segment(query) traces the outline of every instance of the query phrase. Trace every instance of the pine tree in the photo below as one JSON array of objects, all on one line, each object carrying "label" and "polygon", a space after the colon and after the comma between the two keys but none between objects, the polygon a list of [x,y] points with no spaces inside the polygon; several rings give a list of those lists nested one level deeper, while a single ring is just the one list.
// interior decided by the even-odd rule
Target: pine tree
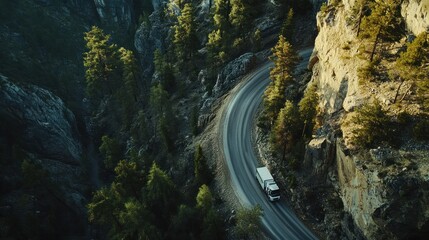
[{"label": "pine tree", "polygon": [[138,86],[137,79],[138,81],[138,68],[137,61],[132,51],[121,47],[119,50],[120,56],[120,60],[122,63],[122,77],[126,91],[127,95],[131,96],[131,98],[135,102],[137,102]]},{"label": "pine tree", "polygon": [[152,239],[157,240],[162,238],[157,228],[148,221],[152,215],[145,205],[135,199],[131,198],[124,203],[122,211],[119,214],[119,222],[124,226],[122,230],[114,235],[111,239]]},{"label": "pine tree", "polygon": [[173,67],[167,60],[165,54],[164,56],[158,48],[154,52],[154,63],[155,71],[158,75],[163,88],[171,94],[175,91],[177,87],[173,69]]},{"label": "pine tree", "polygon": [[243,0],[231,0],[231,10],[229,14],[229,19],[233,27],[235,28],[239,35],[244,36],[245,34],[249,29],[251,25],[251,18],[250,9],[246,2]]},{"label": "pine tree", "polygon": [[290,8],[286,17],[283,23],[280,31],[280,35],[284,37],[289,41],[291,41],[293,34],[293,24],[294,12],[292,8]]},{"label": "pine tree", "polygon": [[257,28],[254,33],[253,36],[253,51],[255,51],[256,52],[261,50],[262,46],[262,37],[261,30],[258,28]]},{"label": "pine tree", "polygon": [[277,119],[276,120],[271,135],[271,139],[272,143],[275,147],[275,149],[282,152],[282,162],[284,161],[288,146],[290,147],[294,141],[297,137],[301,128],[301,125],[299,117],[299,113],[297,108],[291,101],[286,101],[285,106],[281,109]]},{"label": "pine tree", "polygon": [[379,143],[383,141],[390,142],[394,136],[393,137],[392,131],[393,131],[391,122],[385,111],[377,100],[373,104],[368,103],[356,110],[357,117],[353,118],[352,122],[355,126],[355,129],[352,131],[353,135],[351,138],[352,142],[359,147],[369,147]]},{"label": "pine tree", "polygon": [[142,170],[138,166],[136,162],[129,161],[125,160],[121,160],[117,165],[114,170],[116,175],[115,177],[115,181],[118,185],[121,190],[121,195],[124,196],[131,197],[137,199],[141,199],[141,190],[144,185],[145,181],[145,177]]},{"label": "pine tree", "polygon": [[117,46],[110,43],[110,35],[106,35],[100,28],[93,26],[90,31],[85,33],[84,39],[86,42],[86,47],[88,51],[84,53],[84,59],[85,75],[87,86],[87,91],[90,96],[100,96],[108,93],[112,94],[113,90],[117,84],[114,75],[118,65],[117,60]]},{"label": "pine tree", "polygon": [[222,30],[218,29],[217,30],[213,30],[208,36],[207,48],[208,52],[208,56],[209,62],[215,65],[215,66],[219,66],[227,59],[223,59],[222,56],[221,52],[225,51],[224,45],[224,41],[222,37],[221,31]]},{"label": "pine tree", "polygon": [[137,101],[139,91],[137,82],[138,74],[138,70],[137,61],[134,56],[132,51],[126,49],[121,47],[119,50],[120,57],[120,61],[122,66],[122,78],[123,84],[120,89],[117,93],[118,101],[121,106],[121,115],[123,124],[127,130],[131,124],[136,108]]},{"label": "pine tree", "polygon": [[150,104],[156,118],[160,118],[165,113],[169,110],[170,101],[169,100],[169,96],[168,92],[164,90],[163,86],[161,84],[157,84],[157,85],[152,86],[150,92]]},{"label": "pine tree", "polygon": [[315,123],[317,112],[318,96],[316,92],[317,90],[317,85],[313,84],[308,87],[308,88],[298,105],[299,107],[299,115],[302,120],[304,124],[303,135],[304,133],[306,137],[311,137]]},{"label": "pine tree", "polygon": [[407,50],[400,55],[396,62],[396,70],[403,81],[411,81],[415,82],[418,88],[417,94],[423,104],[424,108],[429,108],[429,35],[427,32],[423,32],[417,36],[411,43],[407,44]]},{"label": "pine tree", "polygon": [[106,168],[109,169],[113,169],[122,157],[121,151],[121,147],[118,141],[117,140],[106,135],[103,135],[101,139],[101,144],[99,148],[100,154],[101,152],[104,156],[104,163]]},{"label": "pine tree", "polygon": [[370,62],[372,62],[374,58],[378,44],[379,44],[383,41],[390,42],[394,42],[399,40],[402,36],[404,32],[404,26],[402,17],[400,13],[401,0],[387,0],[385,1],[375,1],[369,5],[371,9],[371,13],[369,16],[365,16],[362,20],[361,33],[358,37],[364,38],[368,38],[374,41],[370,56]]},{"label": "pine tree", "polygon": [[175,210],[177,206],[178,198],[178,193],[175,189],[175,186],[169,176],[162,170],[158,167],[156,163],[153,163],[151,168],[149,172],[148,179],[146,187],[146,198],[149,209],[154,210],[152,211],[158,215],[154,222],[156,226],[162,229],[167,229],[169,221],[171,215]]},{"label": "pine tree", "polygon": [[279,110],[284,106],[285,100],[285,92],[288,85],[292,83],[293,79],[292,73],[297,64],[299,60],[299,57],[290,44],[286,40],[283,36],[280,36],[278,41],[276,45],[272,50],[273,54],[270,59],[270,60],[274,62],[274,66],[270,72],[270,76],[271,82],[264,94],[264,111],[271,127],[277,117]]},{"label": "pine tree", "polygon": [[213,177],[211,172],[207,164],[207,161],[203,153],[203,151],[201,145],[198,145],[195,152],[194,161],[194,171],[196,180],[198,184],[209,184],[211,181]]},{"label": "pine tree", "polygon": [[282,79],[287,78],[287,75],[292,75],[293,71],[295,68],[299,60],[299,57],[296,52],[293,48],[291,44],[287,41],[285,37],[280,36],[278,41],[276,45],[272,50],[273,54],[269,59],[274,62],[275,67],[271,69],[270,74],[270,78],[273,79],[278,76]]},{"label": "pine tree", "polygon": [[89,222],[95,223],[109,227],[109,235],[111,236],[116,234],[122,230],[124,226],[119,220],[119,216],[121,209],[121,200],[120,195],[116,192],[114,187],[103,187],[95,192],[91,201],[87,206],[88,212],[88,216]]},{"label": "pine tree", "polygon": [[182,10],[181,14],[178,18],[178,23],[174,28],[175,32],[173,42],[175,46],[176,54],[177,59],[182,62],[191,59],[195,52],[197,47],[198,42],[196,36],[196,32],[195,34],[196,28],[194,18],[194,11],[193,7],[191,3],[187,3]]},{"label": "pine tree", "polygon": [[230,1],[228,0],[215,0],[215,9],[213,18],[214,22],[214,26],[222,32],[228,31],[230,27],[229,17],[230,11]]}]

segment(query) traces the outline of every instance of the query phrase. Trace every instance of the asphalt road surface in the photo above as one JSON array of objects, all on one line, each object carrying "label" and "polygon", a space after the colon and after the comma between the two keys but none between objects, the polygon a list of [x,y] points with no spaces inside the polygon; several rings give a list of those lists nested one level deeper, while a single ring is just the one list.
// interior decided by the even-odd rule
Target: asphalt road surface
[{"label": "asphalt road surface", "polygon": [[[264,92],[269,83],[269,70],[273,63],[266,63],[247,76],[244,84],[232,97],[224,116],[223,128],[222,132],[223,136],[223,146],[227,165],[230,172],[231,182],[235,193],[242,204],[246,206],[252,206],[259,204],[263,210],[262,222],[266,233],[271,239],[317,239],[317,237],[307,228],[282,199],[277,202],[270,202],[257,181],[255,177],[256,167],[260,166],[257,159],[256,154],[252,145],[252,131],[253,121]],[[298,70],[305,68],[312,51],[312,49],[307,49],[299,52],[303,60],[298,66]]]}]

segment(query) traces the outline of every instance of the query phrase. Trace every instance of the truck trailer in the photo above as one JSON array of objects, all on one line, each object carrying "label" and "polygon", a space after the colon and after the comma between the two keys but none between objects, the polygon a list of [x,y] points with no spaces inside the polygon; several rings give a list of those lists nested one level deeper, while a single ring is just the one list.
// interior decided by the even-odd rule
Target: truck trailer
[{"label": "truck trailer", "polygon": [[267,195],[270,201],[276,201],[280,199],[280,191],[278,186],[274,180],[267,167],[260,167],[256,169],[256,178],[261,186],[261,187]]}]

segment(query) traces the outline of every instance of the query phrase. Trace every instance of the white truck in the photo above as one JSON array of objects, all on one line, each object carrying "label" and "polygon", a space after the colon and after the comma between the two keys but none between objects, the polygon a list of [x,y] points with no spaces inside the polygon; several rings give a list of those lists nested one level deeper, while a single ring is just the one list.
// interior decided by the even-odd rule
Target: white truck
[{"label": "white truck", "polygon": [[264,191],[267,195],[270,201],[275,201],[280,199],[280,191],[278,186],[274,180],[274,179],[267,168],[268,167],[260,167],[256,169],[256,178]]}]

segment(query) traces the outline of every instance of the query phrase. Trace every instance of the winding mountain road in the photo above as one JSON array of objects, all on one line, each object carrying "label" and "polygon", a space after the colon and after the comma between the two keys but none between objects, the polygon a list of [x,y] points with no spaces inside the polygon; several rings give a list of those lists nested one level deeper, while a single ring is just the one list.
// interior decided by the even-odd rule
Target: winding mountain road
[{"label": "winding mountain road", "polygon": [[[317,239],[317,237],[307,228],[287,205],[283,200],[276,202],[270,202],[258,184],[255,178],[256,167],[259,166],[256,154],[252,145],[252,130],[253,122],[258,107],[262,100],[263,93],[269,82],[269,70],[273,63],[266,63],[247,76],[245,80],[245,84],[233,95],[224,113],[222,135],[223,147],[225,158],[230,174],[232,185],[235,193],[243,205],[250,206],[258,204],[262,207],[263,211],[262,223],[268,236],[273,239]],[[304,69],[313,49],[306,49],[299,52],[303,60],[298,66],[298,69]]]}]

